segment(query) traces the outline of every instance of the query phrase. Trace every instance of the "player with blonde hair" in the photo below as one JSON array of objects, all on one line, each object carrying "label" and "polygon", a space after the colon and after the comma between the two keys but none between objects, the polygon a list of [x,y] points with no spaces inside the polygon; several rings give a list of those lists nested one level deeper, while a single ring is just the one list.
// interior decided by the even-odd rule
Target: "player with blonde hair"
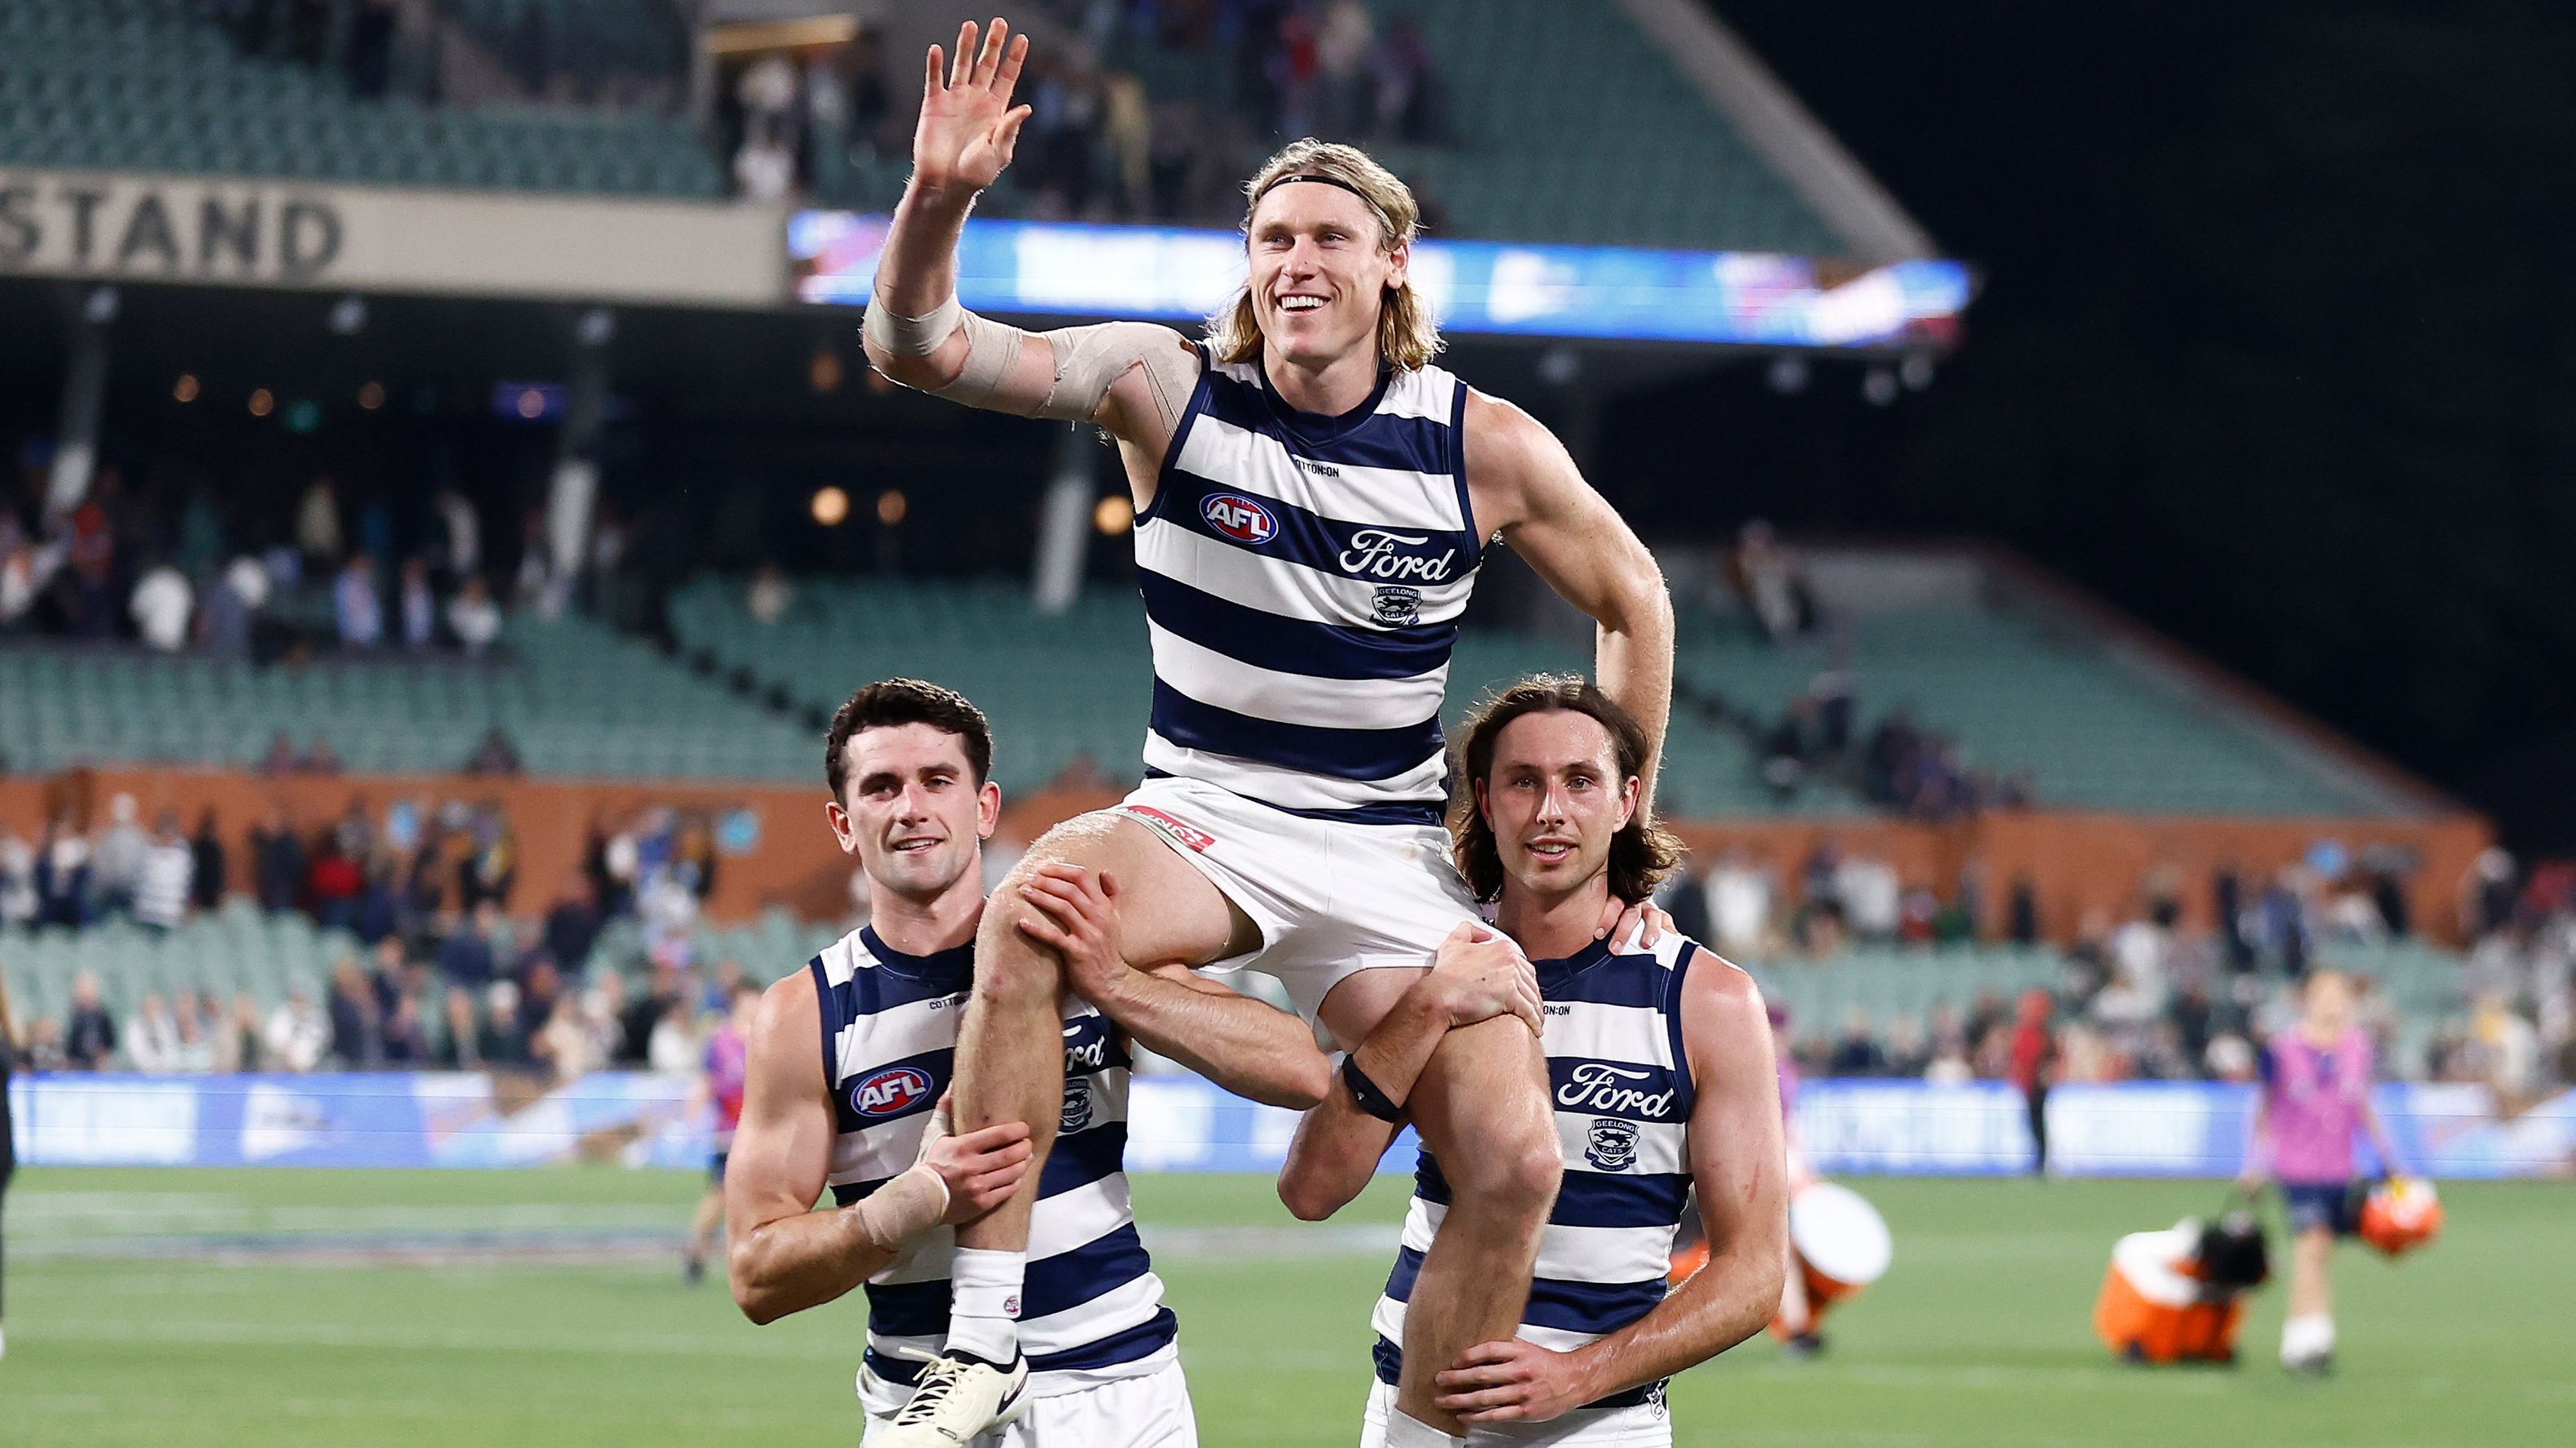
[{"label": "player with blonde hair", "polygon": [[[1498,538],[1599,626],[1595,676],[1645,732],[1640,809],[1669,708],[1672,612],[1656,563],[1544,426],[1434,365],[1440,339],[1410,273],[1420,211],[1404,185],[1356,148],[1300,140],[1264,165],[1246,187],[1246,285],[1197,344],[1157,324],[1113,322],[1033,334],[961,307],[955,248],[975,199],[1007,166],[1030,110],[1011,101],[1028,49],[999,22],[961,27],[953,60],[930,48],[910,179],[880,256],[864,332],[869,361],[892,381],[970,406],[1101,427],[1117,443],[1138,512],[1134,539],[1156,670],[1141,784],[1121,806],[1072,821],[1037,842],[1017,869],[1023,878],[1056,864],[1114,873],[1124,888],[1120,944],[1127,963],[1251,961],[1283,982],[1300,1013],[1348,1045],[1366,1038],[1476,904],[1448,857],[1439,712],[1461,612],[1489,541]],[[1510,1335],[1563,1166],[1536,1041],[1518,1021],[1484,1020],[1444,1034],[1406,1106],[1449,1170],[1455,1197],[1412,1293],[1393,1443],[1457,1443],[1461,1421],[1436,1405],[1432,1373],[1471,1345]],[[1062,1080],[1056,1020],[1065,960],[1022,928],[1028,912],[1010,903],[985,915],[955,1090],[958,1128],[1025,1120],[1040,1158],[1051,1149]],[[1023,1373],[1013,1314],[1026,1270],[1031,1181],[1000,1209],[960,1229],[948,1354],[881,1448],[951,1448],[995,1423]],[[1118,1010],[1144,1018],[1196,1008],[1188,993],[1139,971]],[[1379,1112],[1395,1109],[1374,1086],[1349,1070],[1334,1089]]]}]

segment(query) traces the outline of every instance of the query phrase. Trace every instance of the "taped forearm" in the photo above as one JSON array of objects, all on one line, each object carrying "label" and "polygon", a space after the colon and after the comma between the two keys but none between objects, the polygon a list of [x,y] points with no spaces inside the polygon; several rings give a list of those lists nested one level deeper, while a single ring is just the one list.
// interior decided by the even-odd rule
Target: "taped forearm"
[{"label": "taped forearm", "polygon": [[862,1236],[877,1250],[891,1254],[941,1221],[951,1200],[945,1183],[936,1171],[926,1164],[916,1164],[849,1208]]},{"label": "taped forearm", "polygon": [[[1199,358],[1168,329],[1147,323],[1110,322],[1035,334],[962,308],[953,295],[926,315],[911,318],[895,312],[880,294],[871,301],[862,329],[872,348],[897,358],[928,358],[962,330],[968,346],[958,376],[930,390],[931,395],[966,405],[1061,421],[1094,422],[1110,390],[1130,369],[1142,368],[1159,421],[1166,430],[1176,423],[1198,381]],[[1013,369],[1033,336],[1048,347],[1050,372],[1047,390],[1041,396],[1011,395],[1007,388]]]}]

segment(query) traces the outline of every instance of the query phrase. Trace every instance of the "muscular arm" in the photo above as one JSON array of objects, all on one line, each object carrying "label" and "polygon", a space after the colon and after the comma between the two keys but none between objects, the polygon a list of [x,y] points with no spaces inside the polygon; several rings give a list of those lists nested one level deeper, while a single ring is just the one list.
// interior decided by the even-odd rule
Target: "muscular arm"
[{"label": "muscular arm", "polygon": [[891,1261],[895,1251],[870,1242],[854,1209],[813,1210],[827,1178],[834,1133],[833,1111],[819,1048],[819,1006],[811,974],[803,971],[768,988],[756,1015],[750,1042],[744,1106],[725,1176],[729,1276],[735,1299],[747,1317],[759,1324],[838,1298]]},{"label": "muscular arm", "polygon": [[[1458,1026],[1472,1024],[1507,1010],[1521,1010],[1536,1030],[1537,993],[1534,974],[1524,958],[1490,931],[1464,925],[1444,943],[1435,968],[1411,985],[1352,1054],[1362,1073],[1393,1101],[1406,1102],[1445,1035]],[[1300,1119],[1277,1187],[1283,1204],[1300,1220],[1319,1221],[1330,1216],[1363,1192],[1400,1127],[1361,1110],[1348,1085],[1337,1074],[1322,1101]]]},{"label": "muscular arm", "polygon": [[1009,104],[1027,50],[1027,39],[1007,40],[1007,27],[998,21],[978,49],[976,25],[962,26],[953,67],[944,64],[938,46],[928,50],[923,103],[914,141],[914,169],[881,250],[863,342],[870,363],[892,381],[966,404],[1019,415],[1098,423],[1125,444],[1143,506],[1150,503],[1152,467],[1133,464],[1158,462],[1199,374],[1199,356],[1172,328],[1120,321],[1035,334],[955,309],[957,245],[975,198],[1008,165],[1029,108]]},{"label": "muscular arm", "polygon": [[1021,883],[1022,896],[1039,912],[1019,924],[1023,932],[1065,958],[1068,984],[1139,1043],[1188,1066],[1231,1092],[1267,1104],[1303,1111],[1325,1098],[1330,1069],[1303,1020],[1174,964],[1143,970],[1128,967],[1114,941],[1116,889],[1114,878],[1067,865],[1047,865]]},{"label": "muscular arm", "polygon": [[757,1325],[836,1299],[887,1265],[910,1239],[940,1223],[978,1216],[1011,1192],[1025,1173],[1030,1156],[1025,1125],[1009,1121],[958,1137],[933,1127],[918,1163],[848,1207],[814,1210],[828,1176],[836,1123],[820,1050],[820,1008],[811,974],[801,971],[772,985],[764,994],[751,1034],[744,1107],[726,1172],[725,1200],[730,1283],[737,1305]]},{"label": "muscular arm", "polygon": [[1689,1128],[1689,1157],[1711,1255],[1709,1263],[1640,1320],[1588,1346],[1559,1354],[1522,1342],[1484,1344],[1467,1352],[1458,1368],[1441,1373],[1442,1405],[1471,1423],[1546,1420],[1565,1410],[1687,1370],[1757,1333],[1778,1310],[1785,1275],[1786,1205],[1784,1146],[1770,1032],[1759,992],[1746,974],[1704,952],[1694,963],[1682,995],[1683,1032],[1698,1090]]},{"label": "muscular arm", "polygon": [[1615,510],[1585,481],[1565,448],[1547,429],[1512,404],[1471,392],[1466,411],[1466,467],[1478,527],[1495,531],[1565,600],[1597,623],[1595,682],[1640,721],[1647,733],[1649,746],[1643,802],[1651,810],[1656,767],[1668,720],[1672,688],[1674,623],[1670,599],[1657,563]]}]

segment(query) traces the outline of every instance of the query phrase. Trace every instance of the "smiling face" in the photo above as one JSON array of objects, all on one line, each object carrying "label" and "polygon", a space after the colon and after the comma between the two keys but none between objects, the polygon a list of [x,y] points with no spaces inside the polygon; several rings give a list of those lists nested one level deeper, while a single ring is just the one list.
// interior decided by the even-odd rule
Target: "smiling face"
[{"label": "smiling face", "polygon": [[1275,186],[1258,202],[1247,228],[1249,291],[1265,346],[1287,363],[1317,369],[1361,349],[1374,350],[1381,309],[1387,289],[1403,285],[1409,262],[1409,246],[1383,250],[1384,230],[1371,208],[1359,197],[1336,186],[1313,182],[1288,182]]},{"label": "smiling face", "polygon": [[843,800],[827,806],[827,817],[844,852],[856,855],[873,886],[926,904],[960,885],[980,891],[977,848],[997,825],[1000,796],[997,785],[977,781],[960,736],[921,722],[861,729],[845,743],[846,781]]},{"label": "smiling face", "polygon": [[1613,840],[1635,814],[1641,788],[1639,779],[1619,775],[1612,735],[1599,720],[1568,708],[1525,713],[1505,724],[1496,737],[1491,769],[1475,785],[1478,807],[1492,831],[1504,875],[1514,889],[1554,900],[1590,888],[1607,888],[1606,875]]}]

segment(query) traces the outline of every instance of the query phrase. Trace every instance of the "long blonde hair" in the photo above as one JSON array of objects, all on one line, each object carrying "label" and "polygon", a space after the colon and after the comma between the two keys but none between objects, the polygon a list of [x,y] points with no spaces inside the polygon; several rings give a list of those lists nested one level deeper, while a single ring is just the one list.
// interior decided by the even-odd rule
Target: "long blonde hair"
[{"label": "long blonde hair", "polygon": [[[1380,252],[1387,255],[1419,238],[1420,207],[1407,185],[1357,147],[1306,138],[1291,143],[1267,161],[1246,184],[1247,207],[1243,226],[1248,240],[1252,214],[1262,197],[1285,177],[1303,175],[1328,177],[1349,187],[1369,208],[1380,226]],[[1445,346],[1429,306],[1409,280],[1383,290],[1375,339],[1382,364],[1398,370],[1413,370],[1428,364]],[[1206,320],[1206,341],[1216,361],[1232,363],[1254,362],[1262,357],[1264,342],[1248,284]]]}]

